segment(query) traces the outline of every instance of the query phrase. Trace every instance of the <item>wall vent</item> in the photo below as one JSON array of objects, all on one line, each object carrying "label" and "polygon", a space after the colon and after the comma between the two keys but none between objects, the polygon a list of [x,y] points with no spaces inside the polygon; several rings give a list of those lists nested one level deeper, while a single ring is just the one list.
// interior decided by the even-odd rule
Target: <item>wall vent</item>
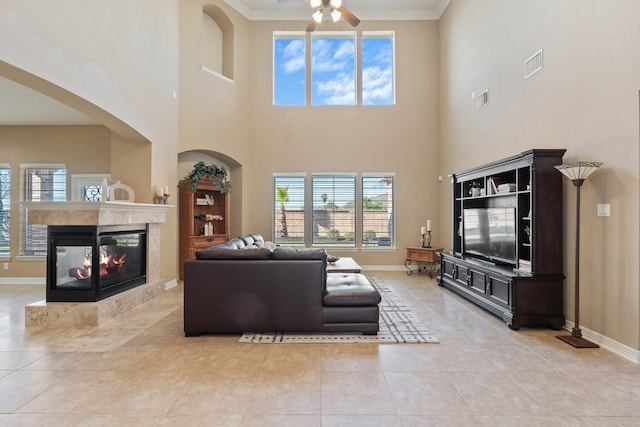
[{"label": "wall vent", "polygon": [[476,99],[476,103],[477,109],[480,109],[487,105],[488,101],[488,90],[486,90],[477,95]]},{"label": "wall vent", "polygon": [[538,51],[525,61],[525,80],[531,76],[537,72],[542,69],[542,49]]}]

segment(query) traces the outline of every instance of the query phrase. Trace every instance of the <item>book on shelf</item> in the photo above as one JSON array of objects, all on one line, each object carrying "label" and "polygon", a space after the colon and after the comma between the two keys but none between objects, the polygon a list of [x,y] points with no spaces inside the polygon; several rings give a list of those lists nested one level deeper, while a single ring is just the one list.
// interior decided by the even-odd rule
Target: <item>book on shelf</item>
[{"label": "book on shelf", "polygon": [[497,189],[499,194],[515,192],[516,190],[516,184],[514,183],[506,183],[498,185]]}]

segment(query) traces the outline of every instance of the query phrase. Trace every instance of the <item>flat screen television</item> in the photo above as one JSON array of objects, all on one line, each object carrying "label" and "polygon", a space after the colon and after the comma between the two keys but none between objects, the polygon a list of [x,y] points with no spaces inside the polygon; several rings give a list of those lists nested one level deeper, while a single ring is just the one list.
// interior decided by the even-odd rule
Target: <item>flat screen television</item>
[{"label": "flat screen television", "polygon": [[464,209],[463,223],[464,227],[464,248],[466,253],[492,261],[511,263],[516,263],[516,225],[515,208],[479,208],[477,209]]}]

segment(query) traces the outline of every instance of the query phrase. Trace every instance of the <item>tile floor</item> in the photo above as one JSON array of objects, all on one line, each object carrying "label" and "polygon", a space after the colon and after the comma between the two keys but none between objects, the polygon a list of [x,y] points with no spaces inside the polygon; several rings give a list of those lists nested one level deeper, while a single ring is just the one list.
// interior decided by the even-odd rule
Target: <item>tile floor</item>
[{"label": "tile floor", "polygon": [[640,367],[603,349],[575,349],[555,338],[557,332],[545,329],[509,330],[500,320],[439,286],[425,275],[408,276],[402,271],[369,272],[395,291],[436,334],[441,344],[307,344],[273,345],[237,343],[238,337],[182,337],[182,290],[180,286],[127,315],[97,328],[75,329],[24,328],[24,305],[42,299],[45,291],[39,286],[0,286],[0,426],[124,426],[344,426],[640,426]]}]

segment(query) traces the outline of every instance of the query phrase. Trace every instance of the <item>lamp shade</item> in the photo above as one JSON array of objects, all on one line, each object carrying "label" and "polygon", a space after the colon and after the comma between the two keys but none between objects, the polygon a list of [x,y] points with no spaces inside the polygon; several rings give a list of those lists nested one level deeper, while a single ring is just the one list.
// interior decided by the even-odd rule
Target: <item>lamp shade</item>
[{"label": "lamp shade", "polygon": [[322,23],[323,13],[322,9],[318,9],[312,16],[312,17],[316,23]]},{"label": "lamp shade", "polygon": [[342,5],[342,0],[330,0],[330,5],[335,8],[340,8]]},{"label": "lamp shade", "polygon": [[339,10],[335,9],[331,12],[331,15],[334,22],[336,22],[340,20],[342,14]]},{"label": "lamp shade", "polygon": [[310,5],[312,8],[316,8],[322,5],[322,0],[310,0]]},{"label": "lamp shade", "polygon": [[578,180],[583,181],[594,172],[598,168],[604,163],[600,162],[573,162],[575,163],[564,164],[555,166],[555,168],[568,178],[573,181],[577,181]]}]

